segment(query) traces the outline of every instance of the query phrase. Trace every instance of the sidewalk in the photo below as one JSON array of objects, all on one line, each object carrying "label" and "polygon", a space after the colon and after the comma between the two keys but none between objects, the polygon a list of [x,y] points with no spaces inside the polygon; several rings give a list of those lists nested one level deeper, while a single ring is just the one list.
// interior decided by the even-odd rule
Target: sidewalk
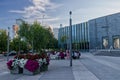
[{"label": "sidewalk", "polygon": [[74,80],[74,76],[72,71],[72,67],[69,66],[69,60],[51,60],[51,61],[48,71],[38,80]]},{"label": "sidewalk", "polygon": [[51,60],[48,70],[48,71],[45,72],[37,75],[31,76],[29,76],[25,75],[18,79],[16,80],[99,80],[96,76],[89,71],[80,61],[81,60],[73,60],[73,65],[74,66],[70,67],[70,60]]},{"label": "sidewalk", "polygon": [[44,74],[39,80],[99,80],[96,76],[87,69],[80,61],[81,60],[73,60],[73,66],[72,67],[68,66],[70,65],[70,61],[68,60],[54,60],[51,62],[51,66],[49,66],[49,71]]},{"label": "sidewalk", "polygon": [[87,69],[80,61],[81,60],[73,60],[73,65],[72,69],[74,76],[75,80],[99,80],[96,76]]},{"label": "sidewalk", "polygon": [[4,56],[2,55],[4,54],[0,54],[0,57]]}]

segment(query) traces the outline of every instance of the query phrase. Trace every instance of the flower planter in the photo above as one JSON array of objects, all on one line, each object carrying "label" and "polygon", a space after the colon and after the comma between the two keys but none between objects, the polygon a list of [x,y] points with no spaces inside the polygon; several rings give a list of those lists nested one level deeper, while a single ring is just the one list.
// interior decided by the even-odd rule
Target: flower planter
[{"label": "flower planter", "polygon": [[18,66],[19,67],[17,67],[14,69],[10,70],[10,73],[13,74],[18,74],[23,73],[23,69]]},{"label": "flower planter", "polygon": [[48,69],[49,61],[50,61],[48,56],[47,58],[47,56],[43,54],[44,55],[35,55],[29,54],[31,55],[21,55],[20,57],[20,55],[15,58],[16,59],[10,60],[6,63],[8,68],[12,74],[17,74],[22,73],[26,75],[34,75],[40,73],[40,70],[42,72],[43,71],[47,71]]},{"label": "flower planter", "polygon": [[28,75],[33,75],[41,73],[40,72],[40,68],[39,68],[33,72],[30,71],[25,68],[23,68],[23,74]]},{"label": "flower planter", "polygon": [[48,65],[43,64],[43,65],[40,66],[40,70],[41,72],[49,70],[48,69]]}]

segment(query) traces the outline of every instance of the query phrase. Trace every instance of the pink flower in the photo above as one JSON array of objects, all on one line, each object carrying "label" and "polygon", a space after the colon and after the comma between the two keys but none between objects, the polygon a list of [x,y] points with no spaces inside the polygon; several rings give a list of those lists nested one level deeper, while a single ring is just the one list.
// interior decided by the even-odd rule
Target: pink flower
[{"label": "pink flower", "polygon": [[25,68],[30,71],[33,72],[39,68],[39,63],[35,60],[28,60],[25,65]]},{"label": "pink flower", "polygon": [[9,60],[7,63],[8,70],[9,68],[11,71],[12,67],[12,64],[13,60]]}]

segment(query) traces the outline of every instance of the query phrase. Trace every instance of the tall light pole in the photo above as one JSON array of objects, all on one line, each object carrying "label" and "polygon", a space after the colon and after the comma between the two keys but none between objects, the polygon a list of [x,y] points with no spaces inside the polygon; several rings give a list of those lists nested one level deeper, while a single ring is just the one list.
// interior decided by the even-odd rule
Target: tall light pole
[{"label": "tall light pole", "polygon": [[7,62],[9,59],[9,36],[10,32],[9,31],[10,31],[10,27],[8,27],[8,34],[7,46]]},{"label": "tall light pole", "polygon": [[70,65],[72,68],[72,18],[71,20],[72,11],[69,12],[70,18],[70,22],[69,20],[70,24],[69,32],[70,40],[69,38],[70,42]]},{"label": "tall light pole", "polygon": [[32,39],[32,53],[34,53],[34,44]]},{"label": "tall light pole", "polygon": [[44,16],[45,16],[44,14],[42,20],[41,24],[44,25]]}]

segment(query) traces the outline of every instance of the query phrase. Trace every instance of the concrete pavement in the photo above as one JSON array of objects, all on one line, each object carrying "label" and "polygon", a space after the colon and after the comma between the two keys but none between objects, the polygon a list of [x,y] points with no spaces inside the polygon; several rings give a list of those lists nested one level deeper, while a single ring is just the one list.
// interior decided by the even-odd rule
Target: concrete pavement
[{"label": "concrete pavement", "polygon": [[87,69],[99,78],[99,80],[120,80],[120,68],[119,70],[120,66],[120,57],[116,57],[104,56],[95,56],[88,54],[83,54],[84,58],[84,59],[79,60],[85,65]]},{"label": "concrete pavement", "polygon": [[49,65],[49,70],[42,76],[41,77],[39,80],[99,80],[96,76],[87,69],[80,61],[81,60],[73,60],[73,66],[72,67],[68,66],[70,65],[70,60],[52,60],[51,63],[50,67]]},{"label": "concrete pavement", "polygon": [[3,64],[1,65],[0,66],[0,79],[5,80],[9,80],[7,79],[12,80],[120,80],[120,68],[119,70],[120,64],[120,58],[118,57],[99,56],[94,56],[88,53],[84,53],[79,60],[73,60],[73,65],[74,66],[70,67],[70,60],[51,60],[48,70],[49,71],[43,72],[42,73],[32,76],[31,76],[20,74],[14,75],[9,73],[9,71],[6,66],[6,61],[1,60],[0,64]]},{"label": "concrete pavement", "polygon": [[48,71],[46,72],[45,73],[39,80],[75,80],[74,77],[72,70],[72,67],[69,66],[69,60],[51,60],[51,61]]},{"label": "concrete pavement", "polygon": [[99,80],[96,76],[87,69],[80,61],[81,60],[73,60],[73,65],[72,67],[68,66],[70,65],[70,60],[51,60],[51,61],[48,71],[45,72],[34,76],[29,76],[25,75],[20,77],[21,78],[15,79],[18,80],[30,80],[28,79],[33,80]]},{"label": "concrete pavement", "polygon": [[96,76],[94,75],[86,68],[85,67],[80,61],[81,60],[73,60],[73,65],[74,66],[70,67],[70,60],[51,60],[48,71],[40,73],[40,74],[35,75],[31,76],[20,74],[14,75],[16,74],[10,74],[10,73],[6,66],[6,61],[0,62],[1,64],[4,63],[4,64],[0,66],[0,67],[4,67],[0,69],[1,73],[0,74],[0,78],[3,80],[9,80],[7,79],[14,80],[98,80]]},{"label": "concrete pavement", "polygon": [[96,76],[85,67],[80,61],[81,60],[73,60],[73,66],[72,70],[74,75],[75,80],[99,80]]}]

